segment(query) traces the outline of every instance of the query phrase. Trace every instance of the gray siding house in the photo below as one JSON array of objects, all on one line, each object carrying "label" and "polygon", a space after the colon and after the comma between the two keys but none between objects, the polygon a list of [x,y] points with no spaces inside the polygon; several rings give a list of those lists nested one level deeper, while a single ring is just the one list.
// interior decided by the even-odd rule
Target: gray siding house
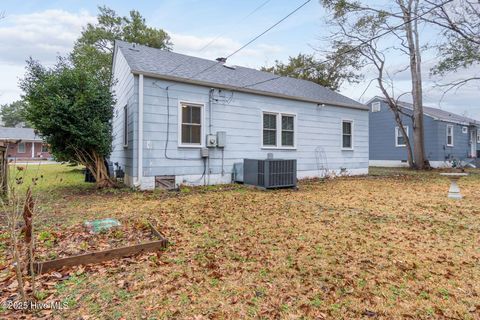
[{"label": "gray siding house", "polygon": [[[444,110],[424,106],[424,119],[426,155],[432,167],[450,167],[453,161],[462,161],[473,164],[478,163],[477,158],[480,147],[480,122],[473,119],[455,114]],[[381,97],[375,97],[367,103],[370,109],[369,115],[370,165],[375,166],[407,166],[407,153],[401,132],[385,99]],[[407,132],[413,144],[413,131],[411,118],[402,115],[402,120]],[[404,112],[408,114],[412,113],[412,104],[404,102],[399,102]]]},{"label": "gray siding house", "polygon": [[116,41],[113,62],[113,75],[116,81],[112,89],[118,97],[113,120],[113,150],[110,159],[124,170],[126,184],[144,189],[153,189],[161,185],[162,179],[173,179],[175,184],[199,185],[208,184],[231,183],[234,164],[247,159],[265,159],[270,154],[279,159],[297,159],[297,178],[317,177],[325,174],[325,167],[331,172],[355,175],[368,173],[368,107],[312,82],[274,75],[256,70],[189,56],[129,43]]}]

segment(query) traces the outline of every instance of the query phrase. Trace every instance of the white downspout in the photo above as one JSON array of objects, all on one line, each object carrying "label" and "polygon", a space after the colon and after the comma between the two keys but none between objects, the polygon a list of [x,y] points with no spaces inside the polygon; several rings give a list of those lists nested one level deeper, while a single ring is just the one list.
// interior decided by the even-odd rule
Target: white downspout
[{"label": "white downspout", "polygon": [[144,78],[142,74],[140,74],[139,77],[138,100],[138,161],[137,165],[138,169],[137,176],[137,181],[136,186],[141,187],[142,180],[143,174],[143,121],[144,111],[143,113],[144,107],[144,84],[143,82]]}]

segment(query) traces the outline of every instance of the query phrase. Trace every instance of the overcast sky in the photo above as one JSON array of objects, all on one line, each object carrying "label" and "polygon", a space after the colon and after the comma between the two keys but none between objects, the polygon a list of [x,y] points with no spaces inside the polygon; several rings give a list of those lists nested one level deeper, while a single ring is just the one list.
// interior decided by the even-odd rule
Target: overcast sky
[{"label": "overcast sky", "polygon": [[[200,57],[211,59],[227,55],[267,28],[305,1],[303,0],[254,0],[232,1],[228,0],[138,1],[92,1],[70,0],[59,1],[25,0],[19,6],[19,2],[6,0],[0,3],[0,12],[4,11],[5,17],[0,23],[0,104],[12,102],[20,97],[21,92],[18,88],[18,79],[24,75],[25,60],[30,56],[48,65],[54,63],[57,55],[65,55],[70,51],[75,40],[88,22],[96,22],[97,5],[107,5],[122,15],[127,15],[130,9],[137,9],[146,19],[148,25],[165,29],[172,37],[174,51]],[[257,68],[264,65],[271,65],[276,60],[284,60],[299,53],[314,53],[314,48],[325,48],[326,44],[323,39],[328,35],[329,29],[325,22],[327,17],[325,12],[317,0],[314,0],[291,17],[247,48],[230,59],[229,63]],[[443,96],[443,90],[434,86],[434,79],[429,78],[429,70],[437,61],[433,50],[424,53],[424,104],[480,119],[479,84],[466,86]],[[370,83],[375,74],[367,69],[365,80],[359,84],[342,86],[341,93],[354,99],[363,102],[380,93],[375,83]],[[408,90],[410,80],[408,72],[395,72],[402,69],[406,62],[398,53],[392,52],[396,64],[389,69],[394,81],[395,94],[400,94]],[[423,32],[424,39],[435,42],[436,31],[425,28]],[[478,68],[451,75],[451,79],[461,78],[468,74],[480,73]],[[214,43],[205,50],[200,49],[216,38]],[[254,14],[249,13],[261,6]]]}]

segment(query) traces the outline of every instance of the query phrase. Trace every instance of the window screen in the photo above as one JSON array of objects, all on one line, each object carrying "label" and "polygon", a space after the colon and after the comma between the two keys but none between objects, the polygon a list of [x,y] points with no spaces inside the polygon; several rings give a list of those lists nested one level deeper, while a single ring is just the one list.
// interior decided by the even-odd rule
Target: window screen
[{"label": "window screen", "polygon": [[294,145],[294,116],[286,115],[282,115],[282,146],[288,146],[293,147]]},{"label": "window screen", "polygon": [[182,105],[181,140],[182,144],[201,144],[201,108],[203,107],[196,105]]},{"label": "window screen", "polygon": [[277,144],[276,140],[277,130],[277,116],[276,114],[272,114],[264,113],[263,116],[263,145],[266,146],[276,146]]},{"label": "window screen", "polygon": [[353,148],[352,147],[352,122],[348,121],[343,121],[342,124],[342,148],[349,149]]}]

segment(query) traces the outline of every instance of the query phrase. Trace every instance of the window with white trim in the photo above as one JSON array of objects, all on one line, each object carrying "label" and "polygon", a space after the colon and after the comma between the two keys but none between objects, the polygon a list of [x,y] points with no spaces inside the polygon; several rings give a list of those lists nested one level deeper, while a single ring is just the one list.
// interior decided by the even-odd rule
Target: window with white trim
[{"label": "window with white trim", "polygon": [[[396,147],[405,147],[406,145],[406,140],[402,132],[402,129],[401,131],[399,126],[395,127],[395,143]],[[407,138],[409,135],[409,130],[408,126],[404,126],[404,128]]]},{"label": "window with white trim", "polygon": [[126,104],[123,109],[124,118],[123,129],[123,143],[124,147],[128,147],[128,109]]},{"label": "window with white trim", "polygon": [[453,136],[454,134],[454,126],[452,125],[447,125],[446,128],[446,145],[449,146],[453,146],[454,144]]},{"label": "window with white trim", "polygon": [[202,111],[203,105],[199,104],[185,103],[181,103],[181,120],[180,137],[181,145],[188,146],[201,146],[202,142]]},{"label": "window with white trim", "polygon": [[24,153],[26,152],[25,148],[26,150],[25,144],[24,142],[20,142],[18,145],[17,152],[20,153]]},{"label": "window with white trim", "polygon": [[278,147],[279,148],[295,148],[295,115],[289,114],[278,113],[270,112],[263,112],[263,116],[262,123],[263,121],[262,145],[263,147],[272,148]]},{"label": "window with white trim", "polygon": [[44,144],[42,144],[41,152],[44,153],[45,153],[49,152],[48,145]]},{"label": "window with white trim", "polygon": [[477,129],[477,143],[480,143],[480,129]]},{"label": "window with white trim", "polygon": [[462,133],[466,134],[467,132],[468,134],[468,127],[464,126],[463,128],[462,126]]},{"label": "window with white trim", "polygon": [[373,102],[371,105],[371,112],[380,112],[381,110],[381,103],[379,102]]},{"label": "window with white trim", "polygon": [[281,115],[282,121],[281,119],[282,125],[282,134],[281,145],[285,147],[294,147],[294,124],[295,120],[294,116],[290,115]]},{"label": "window with white trim", "polygon": [[342,120],[342,149],[353,149],[353,121],[349,120]]},{"label": "window with white trim", "polygon": [[263,146],[272,147],[276,147],[277,145],[277,114],[268,113],[264,113],[263,116]]}]

